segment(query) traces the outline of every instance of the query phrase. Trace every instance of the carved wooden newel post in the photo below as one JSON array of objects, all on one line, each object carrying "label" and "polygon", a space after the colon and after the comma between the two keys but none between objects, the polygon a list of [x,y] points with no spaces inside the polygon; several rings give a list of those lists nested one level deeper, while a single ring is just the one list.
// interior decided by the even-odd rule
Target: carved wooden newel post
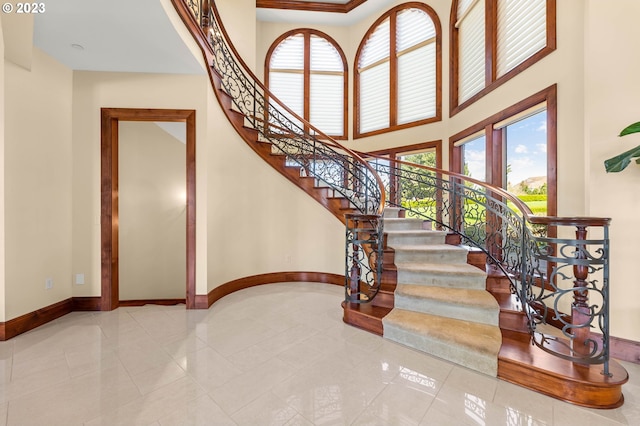
[{"label": "carved wooden newel post", "polygon": [[210,8],[211,10],[210,0],[202,0],[201,7],[201,26],[205,34],[208,34],[211,25]]}]

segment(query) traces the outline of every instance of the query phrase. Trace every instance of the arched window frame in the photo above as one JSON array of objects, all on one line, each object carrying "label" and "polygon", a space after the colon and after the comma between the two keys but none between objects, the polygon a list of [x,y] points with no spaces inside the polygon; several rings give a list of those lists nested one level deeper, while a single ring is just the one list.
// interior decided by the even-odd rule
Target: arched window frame
[{"label": "arched window frame", "polygon": [[458,5],[463,0],[453,0],[450,17],[450,116],[453,116],[507,81],[514,77],[556,50],[556,0],[546,0],[546,46],[527,58],[501,76],[498,76],[497,66],[498,38],[498,2],[503,0],[473,0],[473,3],[483,2],[485,9],[484,31],[485,39],[485,48],[484,63],[485,79],[484,88],[463,102],[459,102],[459,53],[460,49],[459,42],[459,31],[456,25],[458,14]]},{"label": "arched window frame", "polygon": [[[354,138],[360,138],[421,125],[442,120],[442,35],[441,24],[435,11],[426,4],[418,2],[409,2],[397,6],[391,9],[378,18],[368,30],[362,39],[357,51],[354,64]],[[435,116],[407,123],[398,124],[398,115],[397,54],[395,46],[396,42],[396,21],[398,13],[406,9],[415,9],[419,9],[427,13],[433,23],[435,31],[435,68],[436,79],[435,96]],[[366,132],[360,132],[360,74],[357,69],[363,49],[370,37],[375,31],[388,17],[390,21],[390,33],[389,60],[390,64],[389,127]]]},{"label": "arched window frame", "polygon": [[[322,38],[332,45],[339,54],[343,65],[343,102],[342,125],[342,135],[328,135],[335,139],[342,140],[347,139],[348,95],[348,66],[345,54],[337,42],[330,36],[325,33],[318,30],[307,28],[297,28],[289,31],[283,34],[274,41],[267,52],[265,60],[264,73],[265,86],[269,88],[270,65],[273,53],[280,44],[289,37],[302,34],[304,38],[304,66],[302,71],[304,76],[303,91],[303,114],[300,114],[305,121],[310,122],[311,101],[312,102],[310,90],[311,72],[310,47],[310,41],[312,35]],[[305,126],[305,131],[309,131],[308,126]],[[320,127],[319,130],[324,131]]]}]

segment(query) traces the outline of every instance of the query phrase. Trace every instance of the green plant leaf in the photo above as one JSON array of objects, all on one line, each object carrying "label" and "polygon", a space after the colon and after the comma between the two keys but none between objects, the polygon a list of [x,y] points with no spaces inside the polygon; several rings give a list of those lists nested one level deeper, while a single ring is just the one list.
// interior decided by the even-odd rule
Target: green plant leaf
[{"label": "green plant leaf", "polygon": [[624,136],[629,134],[636,133],[640,132],[640,122],[637,122],[630,125],[625,128],[620,132],[619,136]]},{"label": "green plant leaf", "polygon": [[636,147],[623,153],[604,161],[605,168],[607,172],[619,172],[625,169],[630,163],[633,158],[637,158],[636,163],[640,164],[640,145]]}]

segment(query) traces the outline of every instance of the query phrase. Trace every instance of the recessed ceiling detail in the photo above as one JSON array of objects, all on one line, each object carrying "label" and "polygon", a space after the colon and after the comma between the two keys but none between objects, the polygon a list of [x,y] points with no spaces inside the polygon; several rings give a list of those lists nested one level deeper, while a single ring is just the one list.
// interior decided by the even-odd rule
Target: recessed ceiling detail
[{"label": "recessed ceiling detail", "polygon": [[326,0],[322,1],[306,0],[256,0],[256,7],[259,8],[283,9],[294,10],[343,13],[347,13],[368,0]]}]

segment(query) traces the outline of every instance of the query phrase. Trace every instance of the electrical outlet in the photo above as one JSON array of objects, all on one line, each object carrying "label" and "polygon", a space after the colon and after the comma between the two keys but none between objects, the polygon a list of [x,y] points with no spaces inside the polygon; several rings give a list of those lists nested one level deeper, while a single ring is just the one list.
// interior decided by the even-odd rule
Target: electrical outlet
[{"label": "electrical outlet", "polygon": [[48,290],[52,289],[54,284],[52,278],[46,278],[45,283],[45,289]]},{"label": "electrical outlet", "polygon": [[78,285],[84,285],[85,283],[85,278],[83,273],[78,273],[80,274],[75,274],[75,284]]},{"label": "electrical outlet", "polygon": [[290,254],[286,254],[288,255],[285,255],[285,263],[291,263],[292,259],[292,256]]}]

